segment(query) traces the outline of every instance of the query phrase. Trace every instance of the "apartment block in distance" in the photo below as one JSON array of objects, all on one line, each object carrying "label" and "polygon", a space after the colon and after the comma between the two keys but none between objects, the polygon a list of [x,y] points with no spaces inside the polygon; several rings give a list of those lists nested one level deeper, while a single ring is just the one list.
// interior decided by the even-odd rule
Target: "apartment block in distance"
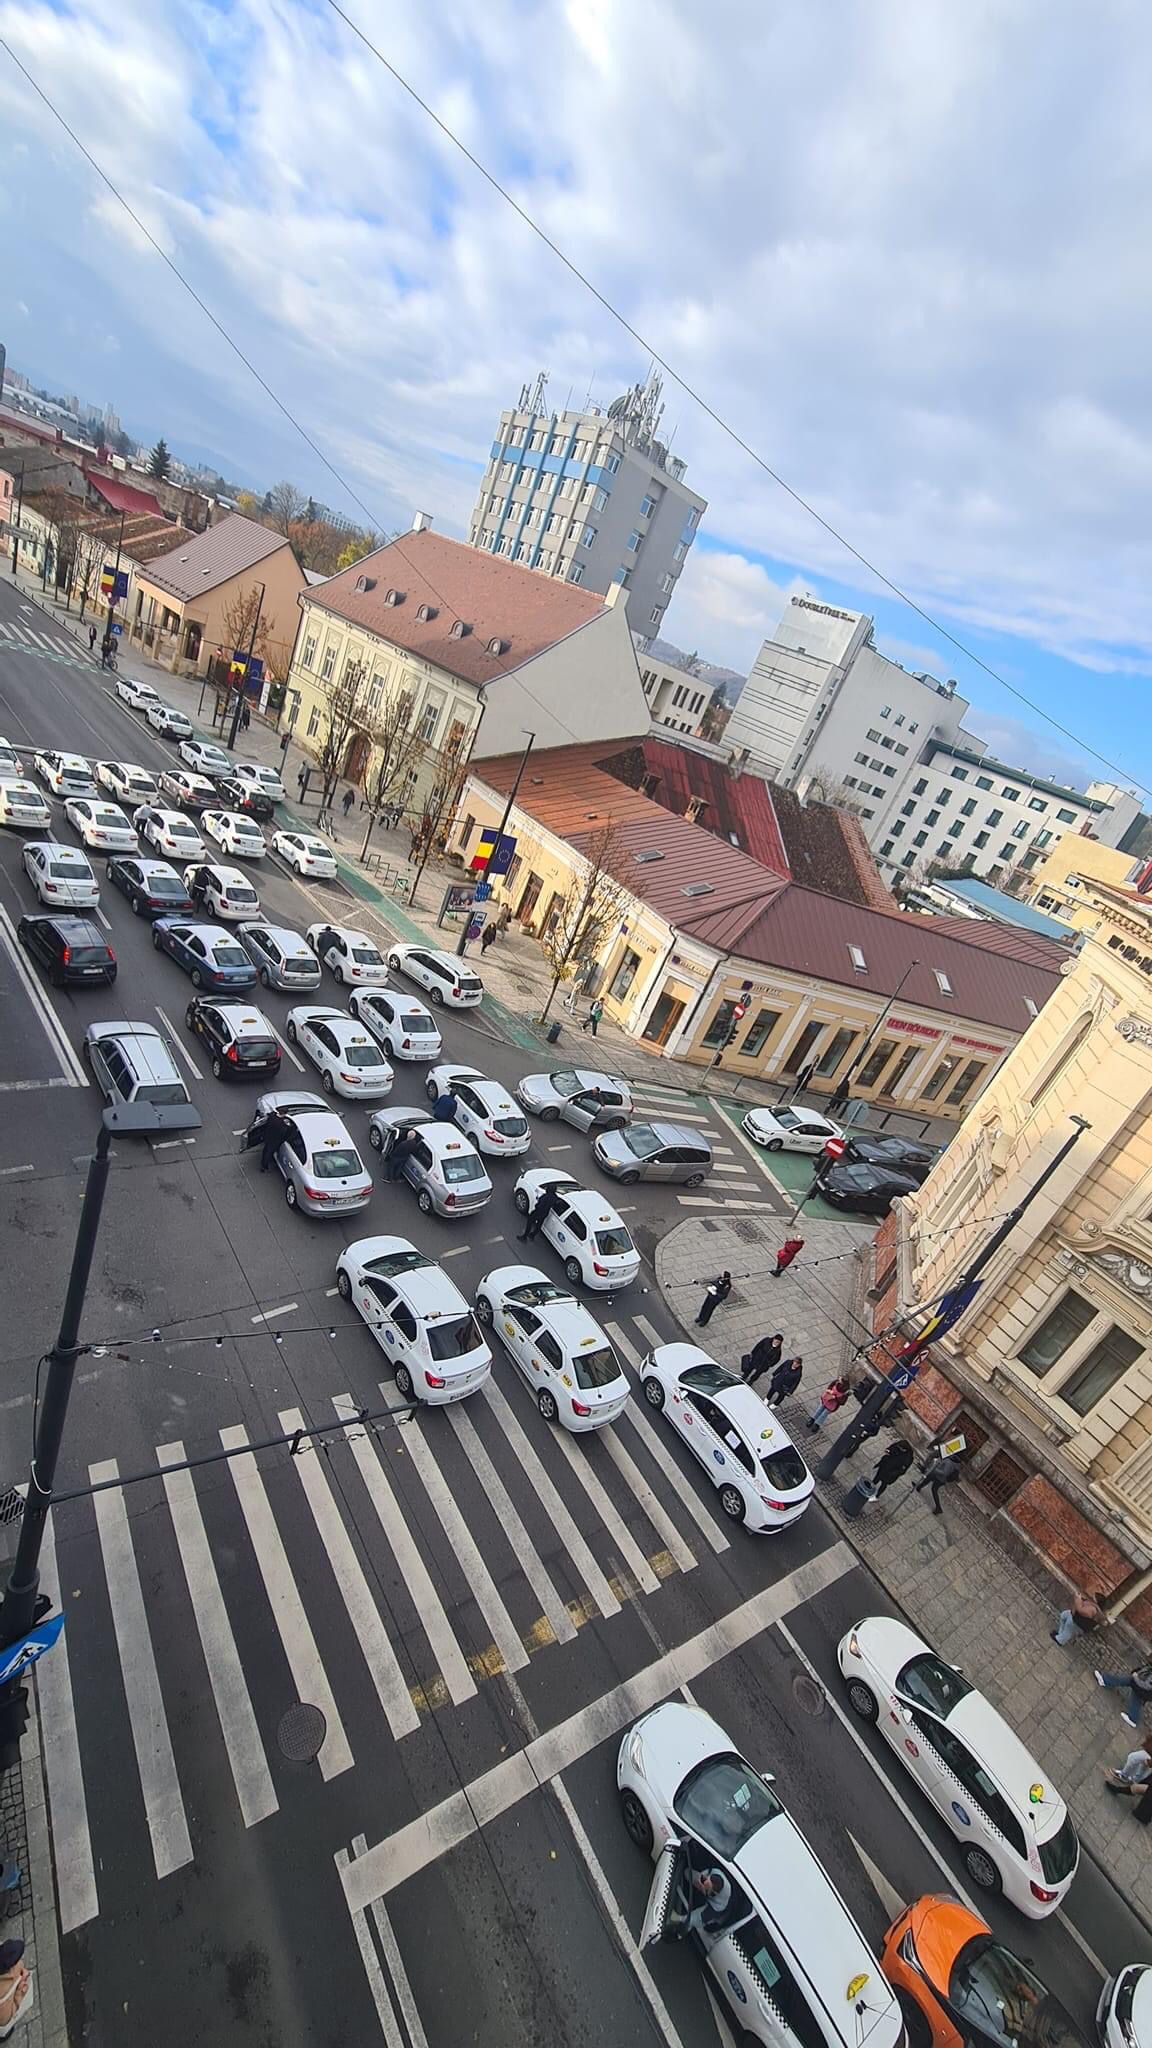
[{"label": "apartment block in distance", "polygon": [[639,640],[657,636],[707,503],[684,483],[686,466],[661,439],[661,380],[654,374],[603,408],[594,405],[554,412],[547,407],[547,375],[541,372],[533,385],[523,386],[517,407],[502,413],[470,521],[469,540],[476,547],[602,594],[618,583],[623,588],[628,627]]},{"label": "apartment block in distance", "polygon": [[718,684],[664,659],[645,652],[640,659],[640,677],[653,725],[691,736],[699,732],[701,721],[717,690]]}]

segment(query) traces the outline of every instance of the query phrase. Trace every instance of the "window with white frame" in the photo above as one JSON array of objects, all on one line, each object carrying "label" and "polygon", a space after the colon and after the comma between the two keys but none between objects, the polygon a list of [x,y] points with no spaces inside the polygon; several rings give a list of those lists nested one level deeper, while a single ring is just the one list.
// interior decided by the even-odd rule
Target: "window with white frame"
[{"label": "window with white frame", "polygon": [[326,682],[331,679],[335,664],[338,643],[330,638],[326,643],[322,659],[320,674],[321,680]]},{"label": "window with white frame", "polygon": [[419,726],[419,738],[427,744],[431,744],[434,740],[443,706],[443,699],[429,697],[423,708]]},{"label": "window with white frame", "polygon": [[315,632],[311,632],[304,639],[301,658],[302,664],[307,669],[313,669],[317,645],[317,636]]},{"label": "window with white frame", "polygon": [[574,584],[580,584],[583,579],[585,571],[584,565],[580,563],[573,563],[570,570],[568,580]]}]

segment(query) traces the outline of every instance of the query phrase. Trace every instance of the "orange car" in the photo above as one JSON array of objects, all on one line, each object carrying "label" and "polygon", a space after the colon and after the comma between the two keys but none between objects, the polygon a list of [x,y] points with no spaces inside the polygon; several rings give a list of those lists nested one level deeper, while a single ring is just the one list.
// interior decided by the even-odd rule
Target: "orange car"
[{"label": "orange car", "polygon": [[910,2048],[1010,2048],[1089,2048],[1072,2019],[1026,1964],[997,1942],[987,1924],[951,1897],[926,1896],[913,1903],[888,1929],[882,1952],[882,1970],[898,1997],[907,2025]]}]

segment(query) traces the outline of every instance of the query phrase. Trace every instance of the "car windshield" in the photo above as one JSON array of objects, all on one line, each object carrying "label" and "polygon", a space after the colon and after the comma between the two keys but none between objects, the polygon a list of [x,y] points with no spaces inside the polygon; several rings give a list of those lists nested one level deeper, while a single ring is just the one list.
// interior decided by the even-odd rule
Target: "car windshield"
[{"label": "car windshield", "polygon": [[926,1651],[910,1660],[897,1675],[896,1685],[901,1694],[945,1719],[958,1704],[974,1690],[971,1684],[957,1671],[930,1652]]},{"label": "car windshield", "polygon": [[948,1988],[949,2002],[969,2027],[989,2041],[1011,2048],[1082,2048],[1083,2038],[1068,2014],[1030,1969],[1018,1958],[986,1934],[972,1938],[961,1949],[952,1968]]},{"label": "car windshield", "polygon": [[483,1167],[477,1157],[462,1155],[453,1155],[444,1158],[442,1162],[442,1172],[444,1181],[449,1184],[458,1184],[482,1180],[485,1176]]},{"label": "car windshield", "polygon": [[506,1300],[527,1306],[539,1306],[549,1302],[563,1299],[568,1300],[572,1298],[570,1290],[564,1290],[549,1280],[542,1279],[538,1282],[526,1283],[509,1290]]},{"label": "car windshield", "polygon": [[1078,1840],[1070,1817],[1066,1814],[1062,1824],[1055,1834],[1037,1845],[1042,1869],[1049,1884],[1060,1884],[1073,1873],[1077,1865],[1079,1853]]},{"label": "car windshield", "polygon": [[241,947],[231,944],[217,944],[213,949],[213,958],[216,966],[249,966],[248,956]]},{"label": "car windshield", "polygon": [[785,1106],[777,1108],[770,1112],[771,1120],[780,1126],[787,1128],[793,1127],[801,1121],[800,1114],[790,1107]]},{"label": "car windshield", "polygon": [[[625,1142],[637,1157],[643,1159],[652,1157],[662,1149],[662,1141],[651,1126],[643,1123],[634,1123],[627,1132]],[[623,1138],[625,1134],[618,1134]]]},{"label": "car windshield", "polygon": [[382,957],[375,947],[363,945],[356,945],[351,948],[351,956],[355,962],[362,965],[379,966],[383,965]]},{"label": "car windshield", "polygon": [[414,1248],[407,1249],[380,1256],[365,1263],[364,1272],[386,1278],[399,1273],[426,1267],[433,1263],[424,1254]]},{"label": "car windshield", "polygon": [[556,1072],[547,1077],[554,1092],[558,1095],[566,1099],[581,1091],[582,1084],[575,1072]]},{"label": "car windshield", "polygon": [[170,1105],[184,1103],[189,1099],[182,1084],[178,1082],[141,1085],[136,1092],[136,1100],[155,1105]]},{"label": "car windshield", "polygon": [[426,1326],[431,1357],[438,1361],[448,1360],[468,1353],[480,1347],[483,1341],[471,1311],[463,1315],[440,1320]]},{"label": "car windshield", "polygon": [[334,1146],[313,1154],[310,1163],[310,1169],[316,1180],[328,1180],[364,1174],[364,1170],[358,1154],[352,1147]]},{"label": "car windshield", "polygon": [[499,1135],[510,1138],[524,1135],[528,1127],[524,1118],[517,1115],[511,1115],[494,1118],[492,1127]]},{"label": "car windshield", "polygon": [[792,1445],[766,1454],[760,1460],[763,1473],[768,1485],[775,1491],[784,1492],[793,1490],[803,1485],[808,1476],[807,1467],[799,1452]]},{"label": "car windshield", "polygon": [[363,1069],[380,1067],[382,1063],[380,1054],[374,1047],[367,1045],[348,1045],[343,1048],[341,1056],[350,1067]]},{"label": "car windshield", "polygon": [[606,1345],[600,1348],[577,1352],[572,1359],[577,1385],[583,1389],[601,1388],[621,1379],[621,1369],[614,1353],[610,1347]]},{"label": "car windshield", "polygon": [[598,1251],[604,1256],[614,1256],[627,1254],[634,1249],[629,1233],[622,1224],[595,1233],[595,1244]]},{"label": "car windshield", "polygon": [[783,1811],[768,1787],[737,1754],[731,1753],[711,1756],[688,1773],[672,1801],[677,1815],[710,1849],[732,1861],[760,1829]]},{"label": "car windshield", "polygon": [[740,1384],[735,1375],[730,1373],[717,1363],[710,1361],[686,1368],[679,1376],[681,1384],[687,1389],[709,1393],[720,1391]]}]

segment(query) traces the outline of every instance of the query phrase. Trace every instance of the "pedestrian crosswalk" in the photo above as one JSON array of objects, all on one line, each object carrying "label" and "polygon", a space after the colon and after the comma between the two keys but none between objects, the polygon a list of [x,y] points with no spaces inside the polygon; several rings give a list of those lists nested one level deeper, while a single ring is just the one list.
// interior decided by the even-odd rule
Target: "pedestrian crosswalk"
[{"label": "pedestrian crosswalk", "polygon": [[[63,1597],[71,1627],[37,1673],[64,1932],[98,1917],[110,1850],[89,1815],[95,1787],[132,1779],[119,1824],[138,1814],[139,1853],[159,1881],[197,1859],[197,1837],[217,1834],[222,1800],[232,1823],[251,1829],[279,1811],[276,1728],[297,1701],[320,1708],[325,1732],[316,1760],[325,1782],[377,1761],[381,1742],[412,1740],[438,1709],[466,1709],[486,1681],[501,1673],[523,1675],[538,1656],[561,1654],[593,1617],[610,1622],[731,1547],[723,1516],[638,1393],[643,1354],[661,1335],[641,1314],[604,1323],[634,1381],[634,1400],[613,1426],[578,1439],[545,1423],[501,1356],[488,1383],[463,1404],[408,1416],[389,1380],[371,1405],[401,1410],[395,1422],[363,1423],[364,1390],[277,1410],[284,1433],[344,1420],[345,1433],[251,1455],[248,1424],[226,1420],[216,1434],[229,1460],[189,1471],[183,1440],[154,1446],[155,1478],[123,1487],[115,1459],[89,1465],[93,1494],[58,1507],[45,1557],[45,1587]],[[208,1720],[219,1730],[221,1760],[207,1786]],[[201,1737],[191,1749],[182,1730],[191,1700]]]},{"label": "pedestrian crosswalk", "polygon": [[85,656],[76,642],[50,630],[13,621],[0,621],[0,654],[19,650],[54,659],[67,665],[91,668],[91,658]]},{"label": "pedestrian crosswalk", "polygon": [[745,1153],[731,1125],[702,1095],[661,1087],[646,1082],[632,1087],[633,1100],[638,1118],[660,1117],[707,1136],[712,1147],[714,1167],[699,1189],[678,1191],[675,1198],[678,1206],[696,1211],[752,1210],[779,1211],[776,1185],[757,1159]]}]

